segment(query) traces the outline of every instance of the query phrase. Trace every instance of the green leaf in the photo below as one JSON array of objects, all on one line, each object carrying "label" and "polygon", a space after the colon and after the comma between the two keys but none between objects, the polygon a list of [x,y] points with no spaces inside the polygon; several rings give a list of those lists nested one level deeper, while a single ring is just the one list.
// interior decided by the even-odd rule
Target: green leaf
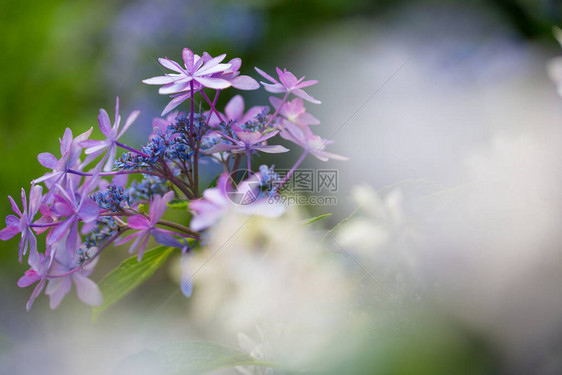
[{"label": "green leaf", "polygon": [[171,201],[167,203],[169,204],[167,204],[169,208],[179,209],[183,210],[187,210],[189,205],[189,201],[188,200],[174,199]]},{"label": "green leaf", "polygon": [[207,188],[213,188],[217,186],[218,180],[221,175],[222,174],[220,174],[216,176],[211,182]]},{"label": "green leaf", "polygon": [[130,374],[139,375],[195,375],[218,369],[239,366],[259,366],[274,367],[273,363],[258,360],[251,356],[238,350],[214,343],[203,341],[191,341],[167,344],[153,349],[146,349],[136,354],[130,356],[120,363],[115,374],[124,375]]},{"label": "green leaf", "polygon": [[99,283],[99,287],[103,295],[104,300],[102,305],[93,308],[93,320],[95,321],[103,311],[126,295],[150,277],[165,261],[175,248],[161,246],[145,252],[141,261],[139,262],[136,255],[123,261],[119,266],[104,277]]},{"label": "green leaf", "polygon": [[316,222],[324,218],[328,217],[332,215],[331,213],[327,213],[329,214],[325,214],[321,215],[311,218],[305,220],[304,223],[304,224],[308,225]]}]

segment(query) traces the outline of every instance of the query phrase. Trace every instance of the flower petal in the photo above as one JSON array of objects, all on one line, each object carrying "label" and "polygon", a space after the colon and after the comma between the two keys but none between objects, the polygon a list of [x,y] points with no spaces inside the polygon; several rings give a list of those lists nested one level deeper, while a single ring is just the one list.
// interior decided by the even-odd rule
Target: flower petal
[{"label": "flower petal", "polygon": [[74,281],[79,299],[85,303],[92,306],[98,306],[102,304],[103,300],[103,296],[96,283],[80,273],[78,272],[71,275]]},{"label": "flower petal", "polygon": [[203,86],[214,89],[223,89],[227,88],[231,86],[231,83],[228,81],[220,78],[200,77],[194,77],[195,80],[203,85]]},{"label": "flower petal", "polygon": [[111,124],[110,119],[108,114],[104,109],[100,109],[98,119],[100,131],[107,137],[109,137],[111,133]]},{"label": "flower petal", "polygon": [[40,153],[38,156],[38,160],[41,165],[47,168],[52,169],[56,169],[57,163],[58,163],[58,159],[53,155],[50,153],[46,152],[44,153]]},{"label": "flower petal", "polygon": [[258,82],[253,78],[249,76],[243,75],[231,79],[232,86],[240,90],[255,90],[259,88],[260,86]]}]

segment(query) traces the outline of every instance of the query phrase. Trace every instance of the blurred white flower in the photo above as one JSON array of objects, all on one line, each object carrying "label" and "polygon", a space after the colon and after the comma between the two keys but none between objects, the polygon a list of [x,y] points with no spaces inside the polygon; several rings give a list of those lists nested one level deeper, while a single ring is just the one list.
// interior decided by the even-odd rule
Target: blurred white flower
[{"label": "blurred white flower", "polygon": [[338,336],[338,332],[347,325],[347,312],[351,307],[352,294],[350,282],[337,258],[323,246],[309,227],[302,225],[302,217],[294,207],[280,218],[249,217],[232,211],[216,226],[211,228],[205,250],[194,256],[193,268],[195,275],[196,291],[192,305],[197,318],[202,319],[214,327],[223,327],[234,333],[248,331],[259,325],[270,344],[275,347],[279,362],[298,368],[305,367],[317,358]]},{"label": "blurred white flower", "polygon": [[350,217],[350,223],[342,227],[338,234],[338,241],[345,247],[353,248],[364,255],[368,255],[375,251],[382,246],[388,243],[391,234],[401,226],[403,221],[402,214],[402,193],[398,190],[393,190],[384,197],[380,197],[374,189],[367,185],[353,187],[352,193],[352,197],[354,201],[358,206],[355,217]]}]

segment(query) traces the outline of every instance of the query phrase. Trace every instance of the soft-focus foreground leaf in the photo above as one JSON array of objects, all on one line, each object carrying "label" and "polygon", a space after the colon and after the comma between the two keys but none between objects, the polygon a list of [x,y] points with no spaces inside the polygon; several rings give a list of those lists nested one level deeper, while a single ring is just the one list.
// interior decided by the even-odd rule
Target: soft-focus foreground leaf
[{"label": "soft-focus foreground leaf", "polygon": [[93,308],[93,318],[95,321],[104,310],[126,295],[150,277],[165,261],[174,249],[162,246],[146,251],[141,261],[139,262],[136,255],[125,260],[119,266],[104,277],[99,283],[99,287],[103,295],[103,305]]},{"label": "soft-focus foreground leaf", "polygon": [[305,220],[304,223],[305,224],[311,224],[323,219],[324,218],[328,217],[332,215],[331,213],[327,213],[329,214],[325,214],[321,215],[311,218]]},{"label": "soft-focus foreground leaf", "polygon": [[270,367],[274,365],[269,362],[260,361],[247,354],[234,349],[210,342],[200,341],[192,341],[167,344],[153,349],[146,349],[123,360],[119,365],[114,374],[125,375],[192,375],[201,374],[212,370],[237,366],[263,366]]}]

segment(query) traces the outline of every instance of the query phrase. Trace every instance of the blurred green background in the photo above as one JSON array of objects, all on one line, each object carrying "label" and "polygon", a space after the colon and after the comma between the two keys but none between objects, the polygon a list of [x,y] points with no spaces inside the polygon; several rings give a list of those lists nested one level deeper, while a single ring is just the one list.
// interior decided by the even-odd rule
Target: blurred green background
[{"label": "blurred green background", "polygon": [[[343,20],[372,19],[389,16],[419,1],[395,0],[310,0],[184,1],[176,0],[154,1],[147,0],[121,1],[97,0],[49,1],[5,0],[0,3],[0,145],[2,152],[0,182],[0,216],[4,217],[11,212],[6,195],[18,196],[21,187],[29,188],[30,180],[46,172],[35,159],[38,153],[48,151],[58,156],[58,139],[68,126],[77,134],[93,126],[97,130],[97,112],[102,107],[113,113],[115,96],[120,96],[122,117],[136,108],[142,111],[135,130],[129,136],[132,144],[139,144],[150,131],[152,118],[158,115],[167,100],[157,94],[156,89],[142,84],[141,79],[156,75],[159,71],[156,59],[159,55],[178,59],[181,48],[188,46],[198,52],[227,53],[229,58],[237,56],[243,58],[242,73],[255,75],[252,68],[258,66],[270,71],[275,65],[291,67],[291,61],[281,53],[302,36]],[[562,23],[562,2],[554,0],[475,0],[458,2],[465,6],[479,8],[510,28],[521,37],[546,48],[557,48],[550,32],[552,25]],[[31,290],[17,288],[16,280],[28,267],[17,262],[17,239],[0,244],[0,294],[10,296],[23,306]],[[425,1],[429,6],[450,5],[453,1]],[[339,79],[338,72],[334,72],[334,79]]]}]

